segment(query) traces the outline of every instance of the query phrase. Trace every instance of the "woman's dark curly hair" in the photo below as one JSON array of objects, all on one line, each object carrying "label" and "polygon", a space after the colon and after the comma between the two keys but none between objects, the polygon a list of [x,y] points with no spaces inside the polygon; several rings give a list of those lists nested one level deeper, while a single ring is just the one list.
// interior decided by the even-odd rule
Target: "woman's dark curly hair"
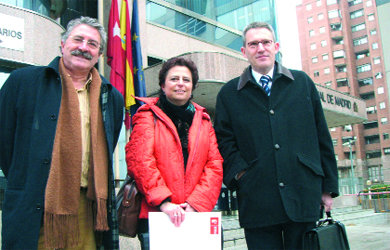
[{"label": "woman's dark curly hair", "polygon": [[194,90],[195,89],[199,79],[198,71],[196,66],[194,62],[192,60],[181,57],[173,57],[175,58],[171,58],[164,63],[159,73],[159,84],[161,88],[165,83],[166,77],[168,73],[169,70],[175,66],[183,66],[187,67],[190,71],[192,76],[192,90]]}]

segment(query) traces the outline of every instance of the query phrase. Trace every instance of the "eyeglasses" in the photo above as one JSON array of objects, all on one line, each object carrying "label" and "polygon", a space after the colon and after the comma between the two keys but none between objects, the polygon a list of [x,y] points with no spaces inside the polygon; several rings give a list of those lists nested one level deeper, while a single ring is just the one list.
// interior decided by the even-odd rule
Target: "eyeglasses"
[{"label": "eyeglasses", "polygon": [[96,49],[100,48],[100,46],[99,42],[98,42],[94,40],[87,40],[83,37],[81,36],[71,36],[70,38],[72,39],[73,43],[78,44],[78,45],[82,44],[86,41],[87,42],[87,46],[92,49]]},{"label": "eyeglasses", "polygon": [[247,45],[252,49],[254,49],[258,48],[259,44],[262,44],[264,48],[270,48],[273,42],[272,40],[262,40],[260,41],[253,41],[248,43]]}]

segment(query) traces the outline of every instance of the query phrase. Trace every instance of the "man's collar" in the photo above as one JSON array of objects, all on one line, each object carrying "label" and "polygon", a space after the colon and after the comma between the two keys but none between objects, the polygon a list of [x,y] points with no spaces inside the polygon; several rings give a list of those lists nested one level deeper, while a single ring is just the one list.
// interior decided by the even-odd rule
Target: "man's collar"
[{"label": "man's collar", "polygon": [[[255,71],[255,69],[254,71],[252,67],[251,69],[251,72],[253,77],[257,84],[258,82],[259,84],[260,78],[264,75],[260,73]],[[272,67],[270,71],[265,74],[266,75],[270,76],[272,80],[274,69],[274,67]]]},{"label": "man's collar", "polygon": [[[238,83],[237,90],[240,90],[245,87],[245,85],[249,82],[255,83],[255,79],[253,78],[252,71],[252,67],[250,66],[246,68],[240,77]],[[289,69],[286,68],[279,63],[275,61],[274,70],[275,68],[274,72],[275,72],[273,76],[271,76],[273,80],[273,81],[282,76],[284,76],[292,80],[294,80],[294,78],[292,74]]]}]

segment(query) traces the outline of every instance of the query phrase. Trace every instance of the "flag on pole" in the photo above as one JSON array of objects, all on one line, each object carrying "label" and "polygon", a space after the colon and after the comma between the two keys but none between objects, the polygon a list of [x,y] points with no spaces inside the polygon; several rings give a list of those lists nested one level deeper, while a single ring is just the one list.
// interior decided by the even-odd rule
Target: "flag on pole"
[{"label": "flag on pole", "polygon": [[117,1],[113,0],[112,2],[109,20],[108,31],[107,61],[111,68],[110,82],[123,94],[126,112],[125,117],[125,124],[127,129],[129,129],[131,121],[130,116],[134,115],[139,106],[144,104],[134,99],[134,96],[145,97],[146,93],[144,76],[142,64],[142,58],[139,37],[138,11],[137,0],[133,0],[132,23],[130,31],[130,19],[128,5],[128,0],[121,0],[121,6],[120,17],[118,14],[118,10]]},{"label": "flag on pole", "polygon": [[[133,0],[132,17],[131,33],[132,37],[132,48],[134,72],[134,90],[135,96],[142,97],[146,97],[146,91],[144,74],[142,60],[141,46],[140,42],[139,31],[139,26],[138,9],[137,0]],[[134,115],[139,106],[141,106],[143,103],[139,101],[135,101],[137,102],[131,106],[130,110],[131,116]]]},{"label": "flag on pole", "polygon": [[118,4],[117,0],[113,0],[111,6],[108,25],[108,30],[107,53],[107,63],[111,66],[110,81],[113,86],[116,87],[125,99],[125,52],[122,48],[122,42],[120,25],[120,21],[118,11]]}]

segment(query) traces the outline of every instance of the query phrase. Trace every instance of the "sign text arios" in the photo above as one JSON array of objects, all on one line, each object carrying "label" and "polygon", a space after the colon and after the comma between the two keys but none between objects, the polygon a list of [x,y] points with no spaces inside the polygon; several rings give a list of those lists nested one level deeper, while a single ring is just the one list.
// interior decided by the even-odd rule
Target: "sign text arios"
[{"label": "sign text arios", "polygon": [[319,91],[320,98],[322,102],[327,103],[345,108],[352,109],[352,106],[351,101],[347,100],[348,99],[341,98],[337,96],[330,94],[327,93],[325,97],[325,95],[323,92]]},{"label": "sign text arios", "polygon": [[19,31],[19,32],[15,30],[9,30],[5,28],[2,28],[0,25],[0,34],[1,36],[5,36],[19,39],[22,39],[22,32]]},{"label": "sign text arios", "polygon": [[0,47],[21,51],[24,51],[24,38],[25,40],[24,33],[24,20],[25,19],[7,15],[0,13]]}]

